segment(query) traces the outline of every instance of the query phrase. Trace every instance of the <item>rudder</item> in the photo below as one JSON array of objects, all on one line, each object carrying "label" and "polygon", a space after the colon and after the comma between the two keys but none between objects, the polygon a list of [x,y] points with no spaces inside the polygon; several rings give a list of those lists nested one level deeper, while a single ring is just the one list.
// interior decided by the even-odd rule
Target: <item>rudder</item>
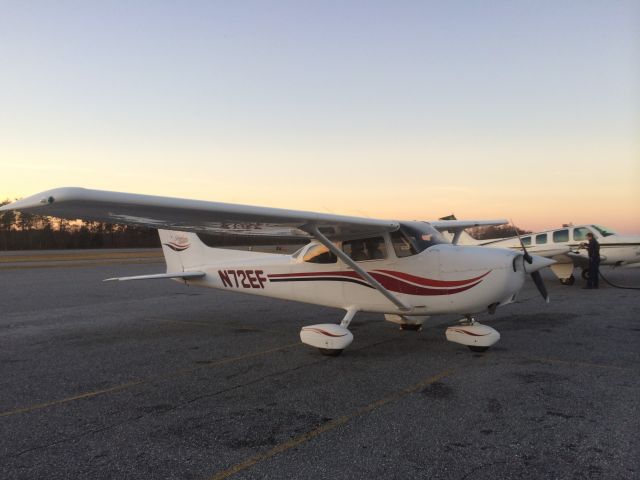
[{"label": "rudder", "polygon": [[174,231],[158,229],[158,231],[167,267],[167,273],[181,272],[188,269],[202,265],[204,258],[204,250],[205,246],[195,233],[179,231]]}]

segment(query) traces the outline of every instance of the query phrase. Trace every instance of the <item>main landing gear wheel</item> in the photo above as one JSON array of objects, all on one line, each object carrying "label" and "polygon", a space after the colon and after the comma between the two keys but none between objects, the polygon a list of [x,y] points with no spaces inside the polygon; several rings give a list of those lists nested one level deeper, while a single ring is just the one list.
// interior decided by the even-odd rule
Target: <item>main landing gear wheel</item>
[{"label": "main landing gear wheel", "polygon": [[486,351],[490,348],[488,347],[484,347],[468,345],[468,348],[473,352],[481,353]]},{"label": "main landing gear wheel", "polygon": [[319,348],[319,350],[322,355],[329,356],[339,356],[343,351],[343,349],[331,349]]},{"label": "main landing gear wheel", "polygon": [[561,284],[569,286],[573,285],[575,282],[575,277],[576,276],[572,275],[570,277],[562,279],[560,279]]},{"label": "main landing gear wheel", "polygon": [[321,324],[306,326],[301,329],[300,336],[302,343],[317,348],[322,355],[331,356],[337,356],[341,354],[343,350],[351,344],[353,339],[353,335],[346,327],[355,313],[355,310],[349,310],[341,325],[331,324]]},{"label": "main landing gear wheel", "polygon": [[589,270],[587,269],[583,269],[581,275],[584,280],[588,280],[589,278]]},{"label": "main landing gear wheel", "polygon": [[494,329],[486,325],[480,324],[470,315],[466,315],[464,319],[460,321],[458,325],[448,327],[446,331],[446,336],[447,340],[456,343],[467,346],[473,352],[480,353],[486,351],[500,339],[500,334]]},{"label": "main landing gear wheel", "polygon": [[404,323],[406,324],[400,324],[400,330],[405,331],[416,331],[418,332],[422,330],[422,325],[420,324],[410,324]]}]

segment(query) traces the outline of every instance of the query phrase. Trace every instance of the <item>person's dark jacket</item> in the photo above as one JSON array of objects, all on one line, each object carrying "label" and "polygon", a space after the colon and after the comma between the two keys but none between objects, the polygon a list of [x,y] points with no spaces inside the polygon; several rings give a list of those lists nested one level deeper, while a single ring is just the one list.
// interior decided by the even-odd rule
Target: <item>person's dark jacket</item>
[{"label": "person's dark jacket", "polygon": [[589,258],[593,260],[600,260],[600,253],[599,255],[600,247],[599,242],[594,238],[592,237],[589,241],[587,246],[588,254]]}]

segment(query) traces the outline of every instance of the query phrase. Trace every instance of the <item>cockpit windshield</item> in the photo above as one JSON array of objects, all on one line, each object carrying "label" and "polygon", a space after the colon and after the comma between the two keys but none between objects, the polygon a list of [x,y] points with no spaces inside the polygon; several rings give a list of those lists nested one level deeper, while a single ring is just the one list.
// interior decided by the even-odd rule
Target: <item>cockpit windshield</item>
[{"label": "cockpit windshield", "polygon": [[592,225],[592,227],[598,231],[603,237],[611,236],[616,234],[616,232],[606,227],[599,225]]},{"label": "cockpit windshield", "polygon": [[415,221],[416,222],[401,222],[400,227],[398,231],[408,240],[413,248],[411,250],[416,254],[421,252],[434,245],[438,244],[447,243],[441,236],[437,230],[427,223]]}]

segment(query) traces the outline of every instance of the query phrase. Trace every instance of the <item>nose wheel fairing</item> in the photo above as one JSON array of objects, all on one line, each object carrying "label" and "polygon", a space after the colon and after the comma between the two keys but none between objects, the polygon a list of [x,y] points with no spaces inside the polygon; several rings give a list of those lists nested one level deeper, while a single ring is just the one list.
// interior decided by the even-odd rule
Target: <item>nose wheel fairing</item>
[{"label": "nose wheel fairing", "polygon": [[353,339],[353,334],[347,328],[334,324],[318,324],[303,327],[300,332],[300,338],[303,343],[319,349],[322,354],[327,355],[337,355],[352,343]]}]

